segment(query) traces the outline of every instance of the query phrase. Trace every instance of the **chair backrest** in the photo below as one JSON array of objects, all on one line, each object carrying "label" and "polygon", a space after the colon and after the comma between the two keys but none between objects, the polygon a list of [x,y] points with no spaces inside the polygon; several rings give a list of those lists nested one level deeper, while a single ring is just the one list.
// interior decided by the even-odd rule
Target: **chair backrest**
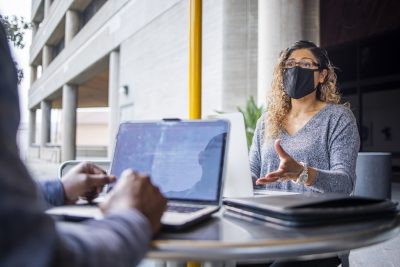
[{"label": "chair backrest", "polygon": [[[71,161],[66,161],[61,164],[59,170],[59,177],[61,177],[72,168],[78,164],[82,162],[83,161],[75,160],[69,160]],[[90,160],[90,162],[98,166],[107,171],[109,170],[110,165],[110,161],[106,160]]]},{"label": "chair backrest", "polygon": [[359,196],[363,196],[375,198],[382,198],[391,199],[391,182],[392,178],[391,159],[391,153],[383,152],[360,152],[358,154],[356,168],[356,182],[355,186],[354,195]]}]

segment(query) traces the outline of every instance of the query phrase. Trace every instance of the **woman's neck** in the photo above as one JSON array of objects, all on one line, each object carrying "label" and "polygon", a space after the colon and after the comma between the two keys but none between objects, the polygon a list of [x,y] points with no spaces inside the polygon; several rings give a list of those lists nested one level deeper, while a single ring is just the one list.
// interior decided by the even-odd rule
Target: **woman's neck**
[{"label": "woman's neck", "polygon": [[307,113],[314,112],[320,109],[323,102],[319,101],[316,97],[316,93],[313,93],[299,99],[291,99],[291,108],[290,112],[294,115],[302,114]]}]

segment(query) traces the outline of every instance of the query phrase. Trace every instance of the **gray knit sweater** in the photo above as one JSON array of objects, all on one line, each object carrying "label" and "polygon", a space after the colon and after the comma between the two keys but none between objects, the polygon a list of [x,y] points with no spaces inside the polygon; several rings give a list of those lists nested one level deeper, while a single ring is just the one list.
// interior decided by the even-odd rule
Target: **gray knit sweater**
[{"label": "gray knit sweater", "polygon": [[[311,186],[299,185],[292,181],[278,182],[256,187],[274,190],[281,190],[301,192],[330,192],[350,194],[353,191],[355,182],[355,170],[357,155],[360,144],[359,135],[355,118],[351,110],[342,105],[328,104],[309,120],[304,127],[294,134],[290,135],[283,129],[279,136],[283,149],[297,161],[306,163],[317,170],[316,182]],[[252,144],[250,151],[250,163],[253,180],[264,176],[270,172],[277,170],[279,163],[279,158],[274,148],[274,140],[265,140],[265,114],[258,121]]]}]

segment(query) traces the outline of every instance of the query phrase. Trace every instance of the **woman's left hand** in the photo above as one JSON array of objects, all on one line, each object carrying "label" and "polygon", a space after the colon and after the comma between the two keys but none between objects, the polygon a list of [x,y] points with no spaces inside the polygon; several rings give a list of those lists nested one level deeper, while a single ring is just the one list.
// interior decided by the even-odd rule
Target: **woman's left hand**
[{"label": "woman's left hand", "polygon": [[280,143],[279,139],[275,141],[274,147],[279,157],[280,161],[279,167],[276,171],[268,173],[265,177],[262,177],[256,180],[256,184],[259,185],[275,182],[281,179],[296,180],[303,170],[304,167],[299,163],[293,159],[290,155],[285,152]]}]

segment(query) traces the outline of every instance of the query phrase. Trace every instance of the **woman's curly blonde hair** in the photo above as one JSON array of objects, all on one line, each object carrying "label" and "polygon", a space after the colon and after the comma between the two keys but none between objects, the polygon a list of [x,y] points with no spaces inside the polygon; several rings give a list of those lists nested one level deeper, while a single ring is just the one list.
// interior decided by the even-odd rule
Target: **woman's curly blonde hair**
[{"label": "woman's curly blonde hair", "polygon": [[337,90],[336,85],[337,77],[335,73],[334,68],[329,59],[325,50],[316,46],[314,43],[307,41],[298,41],[293,46],[282,51],[279,58],[273,74],[272,90],[267,100],[267,104],[265,120],[266,130],[265,134],[267,139],[276,139],[284,126],[287,115],[291,108],[291,98],[286,93],[283,86],[283,82],[284,64],[294,50],[303,49],[309,49],[314,55],[318,62],[320,70],[327,69],[327,75],[324,82],[317,87],[317,98],[324,102],[337,104],[341,102],[341,97]]}]

